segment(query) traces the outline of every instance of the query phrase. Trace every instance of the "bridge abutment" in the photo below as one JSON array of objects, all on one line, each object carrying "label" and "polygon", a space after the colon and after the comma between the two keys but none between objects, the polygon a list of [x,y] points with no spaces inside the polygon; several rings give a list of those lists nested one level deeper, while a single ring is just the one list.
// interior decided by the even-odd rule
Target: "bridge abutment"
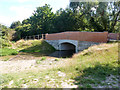
[{"label": "bridge abutment", "polygon": [[91,46],[100,44],[101,43],[92,42],[84,41],[70,40],[46,40],[46,42],[47,42],[51,45],[57,50],[73,50],[74,49],[76,53],[85,49],[86,49]]}]

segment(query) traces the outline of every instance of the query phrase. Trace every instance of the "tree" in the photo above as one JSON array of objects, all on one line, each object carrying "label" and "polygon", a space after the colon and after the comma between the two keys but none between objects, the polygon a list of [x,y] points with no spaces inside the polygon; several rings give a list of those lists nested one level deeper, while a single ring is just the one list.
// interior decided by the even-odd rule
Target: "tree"
[{"label": "tree", "polygon": [[15,21],[17,22],[13,22],[10,27],[12,29],[14,29],[22,24],[21,23],[20,21]]},{"label": "tree", "polygon": [[4,40],[13,40],[14,36],[13,38],[15,32],[17,32],[13,29],[11,29],[1,24],[0,25],[0,38],[2,38]]},{"label": "tree", "polygon": [[56,17],[54,21],[54,26],[56,31],[54,32],[58,32],[71,31],[77,31],[82,29],[86,26],[83,26],[86,24],[83,24],[87,22],[86,21],[84,18],[85,17],[79,18],[80,16],[80,14],[76,14],[69,8],[67,8],[64,10],[61,9],[56,12]]},{"label": "tree", "polygon": [[17,40],[23,37],[28,36],[33,34],[29,33],[31,32],[31,24],[25,24],[21,26],[18,26],[15,30],[17,31],[17,35],[19,35],[17,38]]},{"label": "tree", "polygon": [[30,24],[30,19],[28,17],[26,20],[25,18],[22,22],[22,25],[26,24]]},{"label": "tree", "polygon": [[[109,12],[110,20],[111,24],[110,22],[111,27],[110,28],[110,32],[117,32],[118,31],[116,27],[116,25],[120,24],[119,23],[120,17],[120,1],[116,2],[111,2],[109,6],[109,10],[111,10],[111,12]],[[119,29],[119,26],[118,27]]]},{"label": "tree", "polygon": [[37,7],[37,10],[34,11],[33,16],[30,17],[31,21],[31,28],[34,34],[39,34],[50,33],[53,27],[52,22],[52,21],[54,18],[54,13],[52,12],[52,8],[50,8],[50,5],[45,4],[45,6],[41,7]]},{"label": "tree", "polygon": [[89,23],[89,27],[87,28],[92,29],[92,27],[95,31],[99,31],[101,32],[105,31],[114,32],[116,31],[116,28],[115,28],[118,22],[118,20],[120,17],[119,18],[120,12],[120,1],[116,2],[96,2],[94,3],[90,2],[92,3],[88,2],[72,2],[71,1],[70,6],[74,12],[75,13],[81,13],[80,19],[81,18],[84,16],[87,20]]}]

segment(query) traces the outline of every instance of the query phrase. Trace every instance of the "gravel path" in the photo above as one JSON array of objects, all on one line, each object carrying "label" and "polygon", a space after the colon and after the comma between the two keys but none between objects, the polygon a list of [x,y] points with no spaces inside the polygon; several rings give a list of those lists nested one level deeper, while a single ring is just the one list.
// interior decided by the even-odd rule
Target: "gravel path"
[{"label": "gravel path", "polygon": [[31,66],[35,64],[35,60],[20,60],[16,61],[0,61],[0,73],[4,73],[15,72],[23,71],[27,69]]},{"label": "gravel path", "polygon": [[39,70],[37,69],[41,70],[53,68],[61,66],[64,66],[67,61],[66,59],[57,59],[60,61],[56,61],[55,58],[48,58],[50,57],[46,58],[46,60],[41,61],[41,63],[40,64],[36,64],[36,60],[40,60],[40,57],[35,59],[29,60],[16,60],[16,58],[13,59],[9,61],[4,61],[0,60],[0,73],[6,73],[17,72],[31,70],[35,70],[33,69]]}]

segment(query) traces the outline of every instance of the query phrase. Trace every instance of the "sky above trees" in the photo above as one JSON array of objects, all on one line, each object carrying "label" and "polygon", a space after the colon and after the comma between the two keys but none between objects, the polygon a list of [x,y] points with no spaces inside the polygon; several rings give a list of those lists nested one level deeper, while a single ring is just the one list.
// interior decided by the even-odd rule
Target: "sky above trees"
[{"label": "sky above trees", "polygon": [[25,19],[30,17],[34,11],[35,9],[36,11],[36,7],[42,6],[46,4],[50,4],[50,6],[51,6],[53,10],[51,11],[56,12],[56,10],[60,9],[61,8],[65,9],[69,4],[69,0],[0,0],[0,24],[7,25],[5,26],[10,26],[12,22],[20,20],[18,21],[21,21]]}]

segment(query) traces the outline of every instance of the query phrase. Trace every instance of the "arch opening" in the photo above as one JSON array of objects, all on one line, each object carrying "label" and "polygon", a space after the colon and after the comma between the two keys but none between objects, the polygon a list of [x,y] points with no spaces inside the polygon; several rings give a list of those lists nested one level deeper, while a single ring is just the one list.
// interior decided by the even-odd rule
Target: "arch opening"
[{"label": "arch opening", "polygon": [[[76,54],[77,48],[77,43],[71,41],[65,40],[63,41],[59,41],[59,44],[57,46],[57,51],[56,51],[49,56],[52,56],[60,58],[63,57],[61,58],[72,57],[75,52]],[[68,41],[68,42],[67,43],[67,41]]]},{"label": "arch opening", "polygon": [[73,44],[66,42],[62,43],[60,45],[60,50],[70,50],[75,51],[76,50],[76,46]]}]

